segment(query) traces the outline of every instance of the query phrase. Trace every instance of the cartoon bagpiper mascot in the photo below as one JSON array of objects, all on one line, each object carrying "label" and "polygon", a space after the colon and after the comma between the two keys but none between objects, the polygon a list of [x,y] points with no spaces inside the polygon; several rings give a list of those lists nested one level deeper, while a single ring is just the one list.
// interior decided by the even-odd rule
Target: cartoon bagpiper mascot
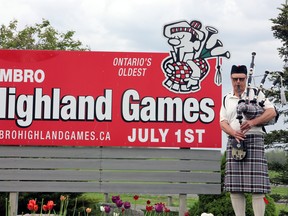
[{"label": "cartoon bagpiper mascot", "polygon": [[[221,41],[217,40],[216,45],[207,50],[207,42],[210,38],[212,34],[218,33],[218,31],[212,27],[205,27],[208,32],[208,37],[202,29],[202,24],[198,21],[194,20],[190,23],[182,21],[166,25],[165,24],[163,33],[166,38],[168,38],[168,43],[172,48],[169,57],[163,61],[162,68],[167,79],[162,83],[166,88],[174,92],[183,93],[195,92],[201,89],[200,83],[209,72],[209,65],[205,58],[220,56],[231,57],[229,52],[219,55],[212,54],[213,49],[222,46]],[[221,79],[217,77],[219,85]],[[218,76],[220,76],[220,69],[218,72]]]}]

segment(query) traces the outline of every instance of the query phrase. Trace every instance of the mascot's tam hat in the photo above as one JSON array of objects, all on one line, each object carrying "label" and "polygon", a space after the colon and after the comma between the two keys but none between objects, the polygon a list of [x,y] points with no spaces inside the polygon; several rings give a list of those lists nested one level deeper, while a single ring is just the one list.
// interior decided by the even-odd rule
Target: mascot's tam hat
[{"label": "mascot's tam hat", "polygon": [[243,74],[247,75],[247,67],[244,65],[238,65],[240,66],[233,65],[231,69],[231,75],[237,73],[245,73]]},{"label": "mascot's tam hat", "polygon": [[195,35],[198,40],[202,41],[204,38],[204,34],[201,30],[202,26],[201,22],[197,21],[198,20],[193,20],[190,24],[187,22],[186,21],[182,21],[174,23],[169,24],[164,26],[164,36],[170,38],[171,36],[172,38],[174,33],[185,32],[191,33],[191,34]]}]

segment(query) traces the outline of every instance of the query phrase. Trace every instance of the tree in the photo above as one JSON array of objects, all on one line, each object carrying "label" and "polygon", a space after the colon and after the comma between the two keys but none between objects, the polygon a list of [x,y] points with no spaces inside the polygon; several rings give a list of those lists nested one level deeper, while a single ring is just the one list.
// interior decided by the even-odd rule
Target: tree
[{"label": "tree", "polygon": [[[43,19],[41,23],[37,24],[37,23],[33,26],[26,26],[24,29],[20,30],[17,29],[18,21],[13,19],[8,26],[1,25],[0,32],[0,49],[17,49],[42,50],[67,50],[86,51],[91,50],[87,47],[83,47],[82,42],[73,39],[75,32],[73,31],[68,31],[65,33],[61,33],[59,32],[51,26],[48,20]],[[61,193],[20,193],[18,202],[19,204],[18,210],[20,214],[23,211],[27,210],[27,204],[29,199],[39,198],[37,199],[41,201],[41,198],[45,197],[45,201],[52,200],[59,200]],[[5,203],[5,199],[8,195],[8,193],[0,193],[0,215],[5,215],[5,208],[2,203]],[[73,199],[82,194],[76,194],[68,193],[71,201],[69,205],[73,205]]]},{"label": "tree", "polygon": [[282,184],[287,185],[288,185],[288,157],[286,157],[286,162],[283,168],[283,170],[280,175],[279,178],[281,179],[279,179]]},{"label": "tree", "polygon": [[282,4],[282,8],[278,8],[280,11],[277,18],[272,18],[271,20],[274,25],[272,27],[273,35],[276,39],[280,39],[283,44],[283,46],[279,48],[278,49],[280,57],[288,57],[288,49],[287,51],[288,43],[288,5],[286,4]]},{"label": "tree", "polygon": [[[284,64],[283,71],[282,71],[275,76],[273,77],[275,85],[276,85],[280,86],[279,91],[273,92],[269,92],[268,96],[272,96],[275,97],[275,101],[273,101],[279,105],[281,100],[280,100],[279,96],[282,93],[278,94],[281,89],[282,84],[283,86],[282,96],[284,94],[287,99],[288,92],[287,94],[288,82],[288,9],[287,0],[285,5],[283,3],[281,8],[277,8],[281,11],[280,12],[276,18],[269,19],[272,21],[273,25],[271,28],[273,33],[273,36],[281,41],[283,45],[282,47],[278,48],[279,56],[284,59]],[[280,114],[284,114],[284,117],[287,117],[288,113],[288,109],[280,110]],[[288,120],[284,120],[285,123]]]},{"label": "tree", "polygon": [[0,49],[16,49],[49,50],[76,50],[80,51],[91,50],[87,47],[83,47],[82,42],[72,39],[76,31],[68,31],[65,33],[61,33],[54,29],[50,24],[49,20],[42,19],[42,23],[37,23],[33,26],[26,26],[24,29],[20,30],[17,29],[18,21],[14,20],[10,21],[9,25],[6,26],[2,24],[0,30]]},{"label": "tree", "polygon": [[273,147],[269,145],[273,145],[273,143],[288,143],[288,131],[284,130],[274,130],[272,131],[265,136],[264,141],[265,145],[268,145],[269,147]]}]

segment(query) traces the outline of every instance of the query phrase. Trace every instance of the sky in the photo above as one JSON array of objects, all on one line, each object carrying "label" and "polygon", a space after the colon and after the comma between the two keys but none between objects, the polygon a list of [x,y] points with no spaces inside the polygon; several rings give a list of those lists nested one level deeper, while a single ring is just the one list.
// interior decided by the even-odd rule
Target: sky
[{"label": "sky", "polygon": [[231,52],[231,59],[224,60],[222,69],[223,75],[223,93],[229,92],[231,86],[226,80],[225,73],[229,73],[232,64],[244,64],[249,65],[251,61],[251,53],[256,52],[254,76],[262,76],[266,70],[272,71],[281,70],[283,66],[283,61],[278,54],[277,48],[282,46],[281,42],[273,37],[271,18],[276,18],[280,11],[279,8],[286,0],[200,0],[86,0],[8,0],[0,0],[0,24],[7,24],[14,19],[18,20],[18,27],[22,28],[27,25],[33,25],[37,23],[41,23],[43,18],[49,20],[52,26],[60,32],[71,30],[75,31],[75,39],[79,39],[83,44],[88,46],[93,51],[119,51],[154,52],[169,52],[170,48],[163,34],[163,25],[170,23],[184,20],[188,22],[195,20],[201,21],[204,26],[212,26],[219,30],[218,37],[223,43],[223,48]]},{"label": "sky", "polygon": [[[224,59],[222,68],[223,80],[222,90],[225,95],[231,88],[229,77],[231,66],[243,64],[249,66],[251,61],[251,53],[256,52],[255,62],[254,81],[258,86],[266,69],[272,71],[283,70],[283,61],[278,54],[277,48],[282,46],[281,42],[273,37],[271,18],[276,18],[280,12],[279,8],[286,0],[179,0],[40,0],[0,0],[0,24],[8,24],[11,20],[16,19],[20,28],[37,23],[41,23],[43,18],[50,21],[51,25],[60,32],[71,30],[75,31],[75,39],[79,40],[93,51],[115,51],[150,52],[169,52],[170,48],[163,34],[163,26],[170,23],[184,20],[188,22],[195,20],[201,21],[204,26],[212,26],[219,30],[218,36],[223,44],[223,48],[231,53],[231,59]],[[283,122],[275,127],[283,127]]]}]

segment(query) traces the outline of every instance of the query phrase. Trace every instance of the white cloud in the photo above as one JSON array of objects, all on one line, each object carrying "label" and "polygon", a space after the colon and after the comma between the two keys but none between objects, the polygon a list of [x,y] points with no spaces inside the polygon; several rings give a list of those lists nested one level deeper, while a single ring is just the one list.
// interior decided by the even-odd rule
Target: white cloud
[{"label": "white cloud", "polygon": [[272,23],[269,19],[276,17],[279,13],[277,9],[285,1],[281,0],[244,0],[240,1],[236,0],[204,0],[200,1],[196,0],[144,0],[96,0],[45,0],[41,1],[35,0],[0,0],[0,11],[2,24],[7,24],[13,19],[19,20],[19,26],[31,25],[41,22],[42,18],[48,19],[55,28],[60,31],[74,30],[78,39],[93,50],[114,51],[156,51],[167,52],[169,48],[165,39],[162,34],[163,26],[168,23],[181,20],[186,20],[189,22],[194,19],[200,20],[202,24],[216,27],[219,31],[218,37],[224,43],[224,49],[231,51],[231,59],[228,61],[224,61],[223,70],[228,71],[231,64],[235,64],[239,63],[248,65],[250,61],[250,53],[253,51],[257,52],[257,60],[260,70],[271,68],[281,68],[283,63],[278,55],[277,48],[281,46],[281,42],[274,38],[271,29]]},{"label": "white cloud", "polygon": [[152,51],[169,52],[169,47],[166,40],[162,34],[163,26],[168,23],[182,20],[186,20],[189,22],[194,19],[200,20],[202,24],[216,27],[220,31],[216,36],[223,42],[225,50],[231,51],[231,60],[224,60],[223,73],[229,72],[231,64],[244,64],[249,65],[252,51],[257,53],[256,61],[259,73],[267,69],[278,70],[282,67],[283,63],[278,54],[277,48],[281,46],[280,41],[275,39],[271,30],[272,22],[268,19],[275,18],[279,13],[279,9],[284,0],[244,0],[240,1],[236,0],[204,0],[200,1],[196,0],[144,0],[96,0],[45,0],[41,1],[35,0],[0,0],[0,11],[2,24],[7,24],[13,19],[19,20],[19,26],[31,25],[41,22],[42,18],[49,20],[54,27],[61,32],[72,30],[76,32],[75,37],[87,45],[93,50],[104,51]]}]

